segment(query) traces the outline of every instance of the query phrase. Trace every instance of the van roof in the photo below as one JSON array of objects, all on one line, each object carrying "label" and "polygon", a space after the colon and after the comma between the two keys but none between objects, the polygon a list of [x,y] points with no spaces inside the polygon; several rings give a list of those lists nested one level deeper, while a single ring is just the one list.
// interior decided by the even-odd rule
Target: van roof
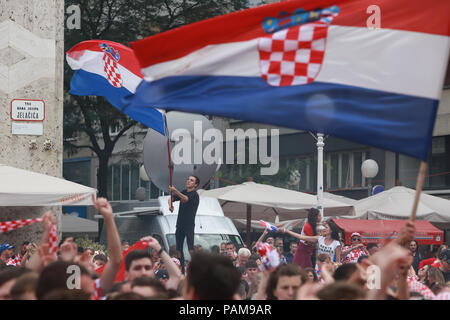
[{"label": "van roof", "polygon": [[[204,197],[200,196],[199,206],[197,210],[197,216],[219,216],[223,217],[224,215],[222,208],[219,202],[216,198]],[[180,202],[178,201],[173,203],[174,211],[170,212],[169,208],[168,203],[169,196],[161,196],[158,198],[160,207],[160,213],[166,216],[177,215]]]}]

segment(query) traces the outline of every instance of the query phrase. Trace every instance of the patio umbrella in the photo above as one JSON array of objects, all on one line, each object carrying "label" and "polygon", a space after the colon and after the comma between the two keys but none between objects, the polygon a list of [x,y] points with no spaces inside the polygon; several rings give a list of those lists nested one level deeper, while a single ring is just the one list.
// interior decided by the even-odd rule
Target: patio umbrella
[{"label": "patio umbrella", "polygon": [[[225,215],[232,219],[247,219],[247,245],[249,245],[252,215],[257,220],[264,220],[277,223],[284,220],[301,219],[307,217],[307,209],[317,206],[317,198],[313,195],[296,191],[248,181],[241,184],[215,189],[205,191],[199,190],[200,195],[219,199],[222,205]],[[327,198],[324,198],[324,216],[354,215],[353,206],[348,204]],[[247,205],[245,210],[243,204]]]},{"label": "patio umbrella", "polygon": [[59,178],[0,164],[0,206],[49,206],[72,205],[70,206],[92,205],[91,195],[95,195],[98,190]]}]

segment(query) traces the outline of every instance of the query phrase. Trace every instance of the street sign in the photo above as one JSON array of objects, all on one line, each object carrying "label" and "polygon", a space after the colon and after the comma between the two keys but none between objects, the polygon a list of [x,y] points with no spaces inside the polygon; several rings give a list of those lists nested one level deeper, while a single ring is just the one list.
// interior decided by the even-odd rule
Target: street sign
[{"label": "street sign", "polygon": [[28,123],[18,122],[12,122],[12,134],[15,135],[35,135],[39,136],[43,135],[43,123],[41,122]]},{"label": "street sign", "polygon": [[374,186],[372,190],[372,194],[374,195],[384,191],[384,186],[380,185],[375,185],[377,186]]},{"label": "street sign", "polygon": [[11,100],[11,119],[15,121],[44,121],[45,117],[45,105],[44,101],[40,100],[16,99]]}]

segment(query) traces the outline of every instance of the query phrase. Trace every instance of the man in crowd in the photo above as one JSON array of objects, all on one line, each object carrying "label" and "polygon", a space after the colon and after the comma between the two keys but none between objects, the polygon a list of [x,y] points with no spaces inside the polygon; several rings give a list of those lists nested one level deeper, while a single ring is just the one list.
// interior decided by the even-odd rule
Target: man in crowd
[{"label": "man in crowd", "polygon": [[247,262],[248,262],[250,255],[251,257],[251,251],[246,248],[240,248],[238,252],[236,261],[235,262],[235,266],[238,267],[245,267]]},{"label": "man in crowd", "polygon": [[236,248],[234,244],[235,243],[229,242],[227,243],[226,244],[226,255],[234,262],[237,258]]},{"label": "man in crowd", "polygon": [[286,262],[288,264],[292,263],[295,253],[297,249],[298,243],[294,241],[292,241],[290,242],[289,251],[285,254]]},{"label": "man in crowd", "polygon": [[379,248],[377,243],[368,243],[366,247],[367,252],[368,250],[369,255],[374,255],[379,249]]},{"label": "man in crowd", "polygon": [[0,248],[0,259],[4,261],[5,263],[12,257],[13,253],[14,246],[11,245],[7,243],[4,243]]},{"label": "man in crowd", "polygon": [[440,265],[438,269],[442,272],[445,282],[446,282],[450,281],[450,249],[445,249],[443,250],[442,250],[439,256],[440,261]]},{"label": "man in crowd", "polygon": [[173,186],[169,186],[170,191],[174,193],[173,199],[169,196],[169,209],[172,213],[174,209],[173,202],[180,201],[176,225],[176,231],[175,233],[177,250],[181,259],[182,272],[184,273],[185,260],[183,250],[184,239],[186,238],[188,249],[191,255],[194,251],[194,241],[195,219],[199,203],[199,195],[195,189],[199,186],[200,181],[198,177],[192,175],[188,177],[186,184],[186,189],[181,192]]},{"label": "man in crowd", "polygon": [[194,254],[189,265],[186,280],[183,289],[183,297],[187,300],[226,300],[237,299],[237,293],[240,283],[241,276],[239,272],[233,265],[232,261],[227,257],[200,252]]},{"label": "man in crowd", "polygon": [[[146,250],[132,250],[125,256],[125,280],[131,282],[138,278],[143,277],[155,278],[155,274],[153,268],[153,264],[150,253]],[[148,236],[141,239],[142,242],[145,243],[157,253],[165,267],[169,276],[169,279],[166,283],[166,288],[176,290],[181,279],[181,274],[180,270],[176,264],[155,238]]]},{"label": "man in crowd", "polygon": [[343,248],[341,253],[341,257],[344,257],[344,263],[355,263],[357,262],[359,257],[363,255],[364,255],[368,256],[369,254],[364,245],[361,241],[361,236],[359,233],[355,232],[351,234],[351,245]]}]

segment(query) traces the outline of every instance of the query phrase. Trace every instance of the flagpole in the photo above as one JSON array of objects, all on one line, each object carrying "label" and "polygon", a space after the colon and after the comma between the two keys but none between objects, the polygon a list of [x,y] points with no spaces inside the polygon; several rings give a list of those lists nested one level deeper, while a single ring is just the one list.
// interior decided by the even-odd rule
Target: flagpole
[{"label": "flagpole", "polygon": [[[168,161],[169,171],[170,186],[172,186],[173,185],[172,180],[172,164],[171,160],[170,143],[170,138],[167,123],[166,113],[164,111],[163,115],[164,119],[165,129],[167,140]],[[170,192],[170,198],[172,204],[173,202],[173,194],[171,190]]]},{"label": "flagpole", "polygon": [[427,166],[427,162],[421,161],[419,170],[417,183],[416,186],[416,192],[412,210],[411,214],[410,219],[413,223],[416,219],[416,213],[423,185]]}]

